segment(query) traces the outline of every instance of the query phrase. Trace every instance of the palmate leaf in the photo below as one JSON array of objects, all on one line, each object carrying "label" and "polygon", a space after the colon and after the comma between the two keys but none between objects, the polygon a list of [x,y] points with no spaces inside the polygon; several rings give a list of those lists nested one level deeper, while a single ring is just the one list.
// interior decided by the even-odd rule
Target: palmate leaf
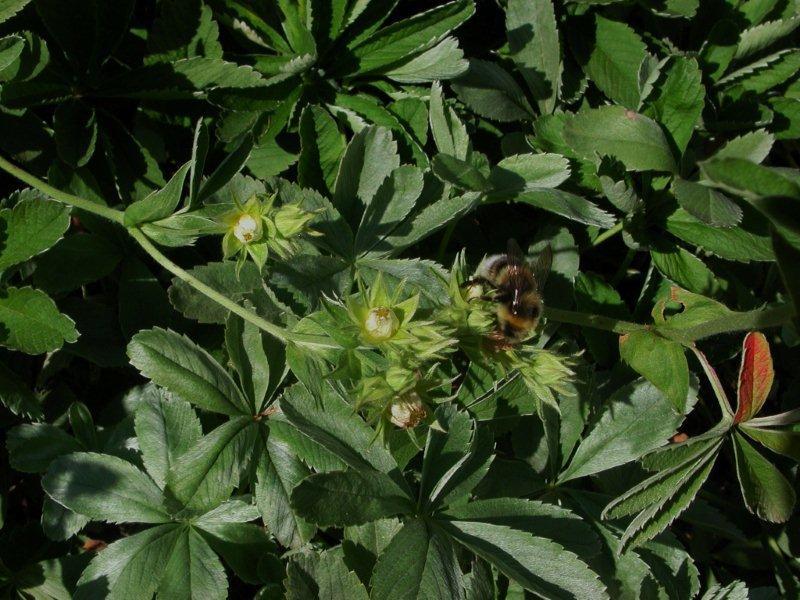
[{"label": "palmate leaf", "polygon": [[468,63],[465,59],[457,39],[453,37],[446,37],[438,44],[401,65],[386,72],[385,76],[400,83],[418,84],[439,80],[448,80],[463,74],[468,68]]},{"label": "palmate leaf", "polygon": [[504,574],[524,587],[547,599],[592,598],[604,599],[608,597],[605,587],[599,582],[596,574],[591,571],[585,563],[556,543],[508,526],[469,520],[449,519],[436,522],[459,543],[496,567]]},{"label": "palmate leaf", "polygon": [[[683,420],[683,415],[676,412],[672,405],[654,385],[640,379],[617,390],[610,398],[599,420],[578,447],[572,459],[559,477],[559,481],[563,482],[602,471],[639,458],[648,452],[664,445]],[[648,423],[649,427],[642,427],[641,423]]]},{"label": "palmate leaf", "polygon": [[380,555],[372,575],[370,583],[372,588],[371,596],[373,600],[430,600],[445,598],[457,600],[463,598],[462,577],[454,547],[450,539],[435,528],[423,521],[415,519],[407,521]]},{"label": "palmate leaf", "polygon": [[699,455],[678,466],[659,473],[639,484],[609,504],[604,511],[604,518],[614,518],[638,512],[625,531],[621,539],[621,551],[638,546],[659,534],[688,507],[707,478],[713,466],[722,443],[722,439],[718,439]]},{"label": "palmate leaf", "polygon": [[0,362],[0,403],[14,414],[29,420],[37,421],[44,418],[39,399],[33,390],[14,372]]},{"label": "palmate leaf", "polygon": [[240,474],[248,462],[255,442],[258,426],[251,417],[240,416],[232,419],[210,432],[177,459],[171,466],[167,476],[167,485],[176,498],[188,508],[200,512],[209,510],[228,498],[239,482]]},{"label": "palmate leaf", "polygon": [[177,459],[198,442],[202,436],[202,430],[200,422],[189,403],[179,399],[170,397],[162,391],[157,391],[152,395],[146,397],[139,405],[135,414],[135,430],[144,465],[155,482],[163,489],[165,485],[168,472]]},{"label": "palmate leaf", "polygon": [[662,391],[678,412],[686,412],[686,403],[689,390],[689,370],[683,347],[679,343],[662,338],[648,331],[638,331],[621,336],[619,342],[621,358],[630,365],[633,369],[646,378]]},{"label": "palmate leaf", "polygon": [[395,65],[410,56],[435,46],[453,30],[469,18],[475,12],[475,6],[472,0],[456,0],[391,25],[378,31],[362,42],[348,45],[357,64],[356,72],[360,75],[380,70],[391,65]]},{"label": "palmate leaf", "polygon": [[372,200],[381,184],[400,163],[396,142],[392,138],[390,131],[382,127],[368,127],[363,129],[352,138],[341,160],[336,180],[333,203],[336,208],[354,228],[358,222],[358,215]]},{"label": "palmate leaf", "polygon": [[530,105],[523,91],[509,73],[495,63],[476,59],[471,59],[466,73],[453,81],[452,86],[459,99],[477,114],[486,118],[503,122],[508,122],[529,119],[536,113]]},{"label": "palmate leaf", "polygon": [[334,188],[339,161],[345,149],[345,137],[339,130],[337,123],[327,111],[318,106],[309,106],[304,109],[300,119],[299,129],[302,148],[298,166],[298,183],[304,187],[310,187],[327,196]]},{"label": "palmate leaf", "polygon": [[0,0],[0,23],[4,22],[12,17],[26,6],[31,0]]},{"label": "palmate leaf", "polygon": [[292,491],[291,504],[298,514],[322,527],[359,525],[374,520],[410,513],[414,510],[415,504],[404,487],[399,486],[390,476],[379,471],[350,469],[346,471],[335,471],[310,475],[300,482]]},{"label": "palmate leaf", "polygon": [[737,473],[743,496],[746,505],[749,510],[766,521],[780,523],[787,521],[792,515],[796,499],[795,493],[791,485],[776,467],[760,454],[740,433],[736,432],[733,437]]},{"label": "palmate leaf", "polygon": [[133,338],[128,347],[128,354],[132,364],[155,383],[176,394],[183,399],[205,409],[233,416],[251,413],[251,407],[229,375],[208,353],[186,337],[169,330],[156,328],[151,330],[140,332]]},{"label": "palmate leaf", "polygon": [[163,495],[152,479],[128,462],[113,456],[95,453],[77,452],[60,457],[53,461],[42,481],[42,486],[50,497],[67,508],[96,520],[105,520],[111,522],[129,522],[162,523],[169,521],[170,517],[163,503]]},{"label": "palmate leaf", "polygon": [[740,207],[726,196],[718,191],[703,185],[676,177],[672,184],[672,190],[678,202],[687,212],[701,221],[714,227],[722,227],[726,228],[733,227],[742,221],[742,211]]},{"label": "palmate leaf", "polygon": [[185,179],[192,163],[188,162],[181,166],[178,170],[162,189],[153,192],[146,197],[129,205],[126,209],[124,215],[124,224],[129,227],[147,222],[163,219],[171,215],[180,203]]},{"label": "palmate leaf", "polygon": [[60,456],[80,451],[85,449],[77,439],[59,428],[47,423],[34,423],[32,424],[22,424],[9,430],[6,441],[10,464],[15,470],[27,473],[44,473],[52,461]]},{"label": "palmate leaf", "polygon": [[287,389],[280,401],[281,408],[290,424],[300,432],[332,453],[350,467],[363,470],[375,469],[384,473],[397,472],[397,463],[389,451],[380,444],[374,443],[375,433],[353,410],[351,405],[342,398],[329,382],[321,382],[321,397],[314,398],[303,385],[295,385]]},{"label": "palmate leaf", "polygon": [[268,529],[282,545],[293,548],[300,547],[314,535],[315,526],[299,516],[292,507],[290,498],[292,491],[310,472],[308,468],[293,452],[288,444],[270,431],[266,439],[262,436],[263,449],[256,468],[257,482],[255,489],[256,504]]},{"label": "palmate leaf", "polygon": [[221,600],[227,597],[228,585],[227,578],[222,563],[202,536],[191,526],[185,525],[181,530],[170,553],[158,590],[158,597],[190,599],[200,597],[212,600]]},{"label": "palmate leaf", "polygon": [[437,82],[431,86],[429,117],[431,132],[438,150],[443,154],[449,155],[461,160],[466,160],[471,144],[466,128],[454,110],[445,103],[441,85]]}]

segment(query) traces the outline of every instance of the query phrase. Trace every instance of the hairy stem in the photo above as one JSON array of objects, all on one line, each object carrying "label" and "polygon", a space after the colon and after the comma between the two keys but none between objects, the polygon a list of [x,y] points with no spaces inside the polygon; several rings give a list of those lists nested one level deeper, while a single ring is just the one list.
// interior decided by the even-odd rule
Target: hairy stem
[{"label": "hairy stem", "polygon": [[284,343],[292,342],[300,345],[318,348],[339,348],[326,338],[295,333],[266,320],[254,312],[238,304],[198,279],[165,256],[138,227],[128,228],[128,232],[151,257],[160,265],[180,279],[215,302],[259,328]]},{"label": "hairy stem", "polygon": [[553,321],[609,331],[620,334],[630,333],[634,331],[648,329],[647,325],[621,320],[615,318],[554,308],[545,306],[544,315],[546,319]]},{"label": "hairy stem", "polygon": [[0,156],[0,167],[8,173],[23,182],[37,189],[58,201],[97,215],[121,224],[123,223],[123,212],[70,194],[57,189],[53,187],[44,181],[21,169]]},{"label": "hairy stem", "polygon": [[592,242],[592,247],[595,247],[612,237],[623,230],[624,225],[622,221],[621,221],[609,229],[599,234]]}]

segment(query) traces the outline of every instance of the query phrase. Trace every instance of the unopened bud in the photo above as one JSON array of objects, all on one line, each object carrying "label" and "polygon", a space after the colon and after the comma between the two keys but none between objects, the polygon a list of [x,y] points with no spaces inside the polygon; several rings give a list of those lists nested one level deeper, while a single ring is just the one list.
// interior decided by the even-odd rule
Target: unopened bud
[{"label": "unopened bud", "polygon": [[395,426],[405,429],[415,428],[427,415],[427,409],[416,392],[413,392],[392,403],[390,407],[390,420]]},{"label": "unopened bud", "polygon": [[367,315],[364,324],[364,330],[368,337],[377,342],[385,341],[393,337],[398,331],[400,324],[398,319],[393,310],[386,307],[380,306],[371,309]]}]

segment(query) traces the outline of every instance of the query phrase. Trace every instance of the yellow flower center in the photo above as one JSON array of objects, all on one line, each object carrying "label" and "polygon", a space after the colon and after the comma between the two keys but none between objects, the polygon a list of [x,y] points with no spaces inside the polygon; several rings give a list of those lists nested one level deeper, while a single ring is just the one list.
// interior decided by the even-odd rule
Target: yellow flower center
[{"label": "yellow flower center", "polygon": [[253,241],[256,241],[256,236],[258,233],[258,223],[254,217],[246,213],[239,216],[234,226],[234,235],[242,243],[247,244]]}]

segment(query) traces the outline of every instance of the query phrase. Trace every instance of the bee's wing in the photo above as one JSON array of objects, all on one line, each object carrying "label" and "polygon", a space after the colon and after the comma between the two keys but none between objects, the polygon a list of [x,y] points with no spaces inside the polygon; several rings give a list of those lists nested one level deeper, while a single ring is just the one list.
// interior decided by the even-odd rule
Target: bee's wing
[{"label": "bee's wing", "polygon": [[526,261],[522,250],[514,239],[509,239],[507,243],[507,252],[506,257],[509,277],[514,289],[518,289],[522,287],[523,275],[523,270],[526,266]]},{"label": "bee's wing", "polygon": [[553,254],[551,245],[547,244],[543,250],[539,254],[536,260],[531,266],[538,291],[541,292],[544,288],[550,271],[552,266]]}]

